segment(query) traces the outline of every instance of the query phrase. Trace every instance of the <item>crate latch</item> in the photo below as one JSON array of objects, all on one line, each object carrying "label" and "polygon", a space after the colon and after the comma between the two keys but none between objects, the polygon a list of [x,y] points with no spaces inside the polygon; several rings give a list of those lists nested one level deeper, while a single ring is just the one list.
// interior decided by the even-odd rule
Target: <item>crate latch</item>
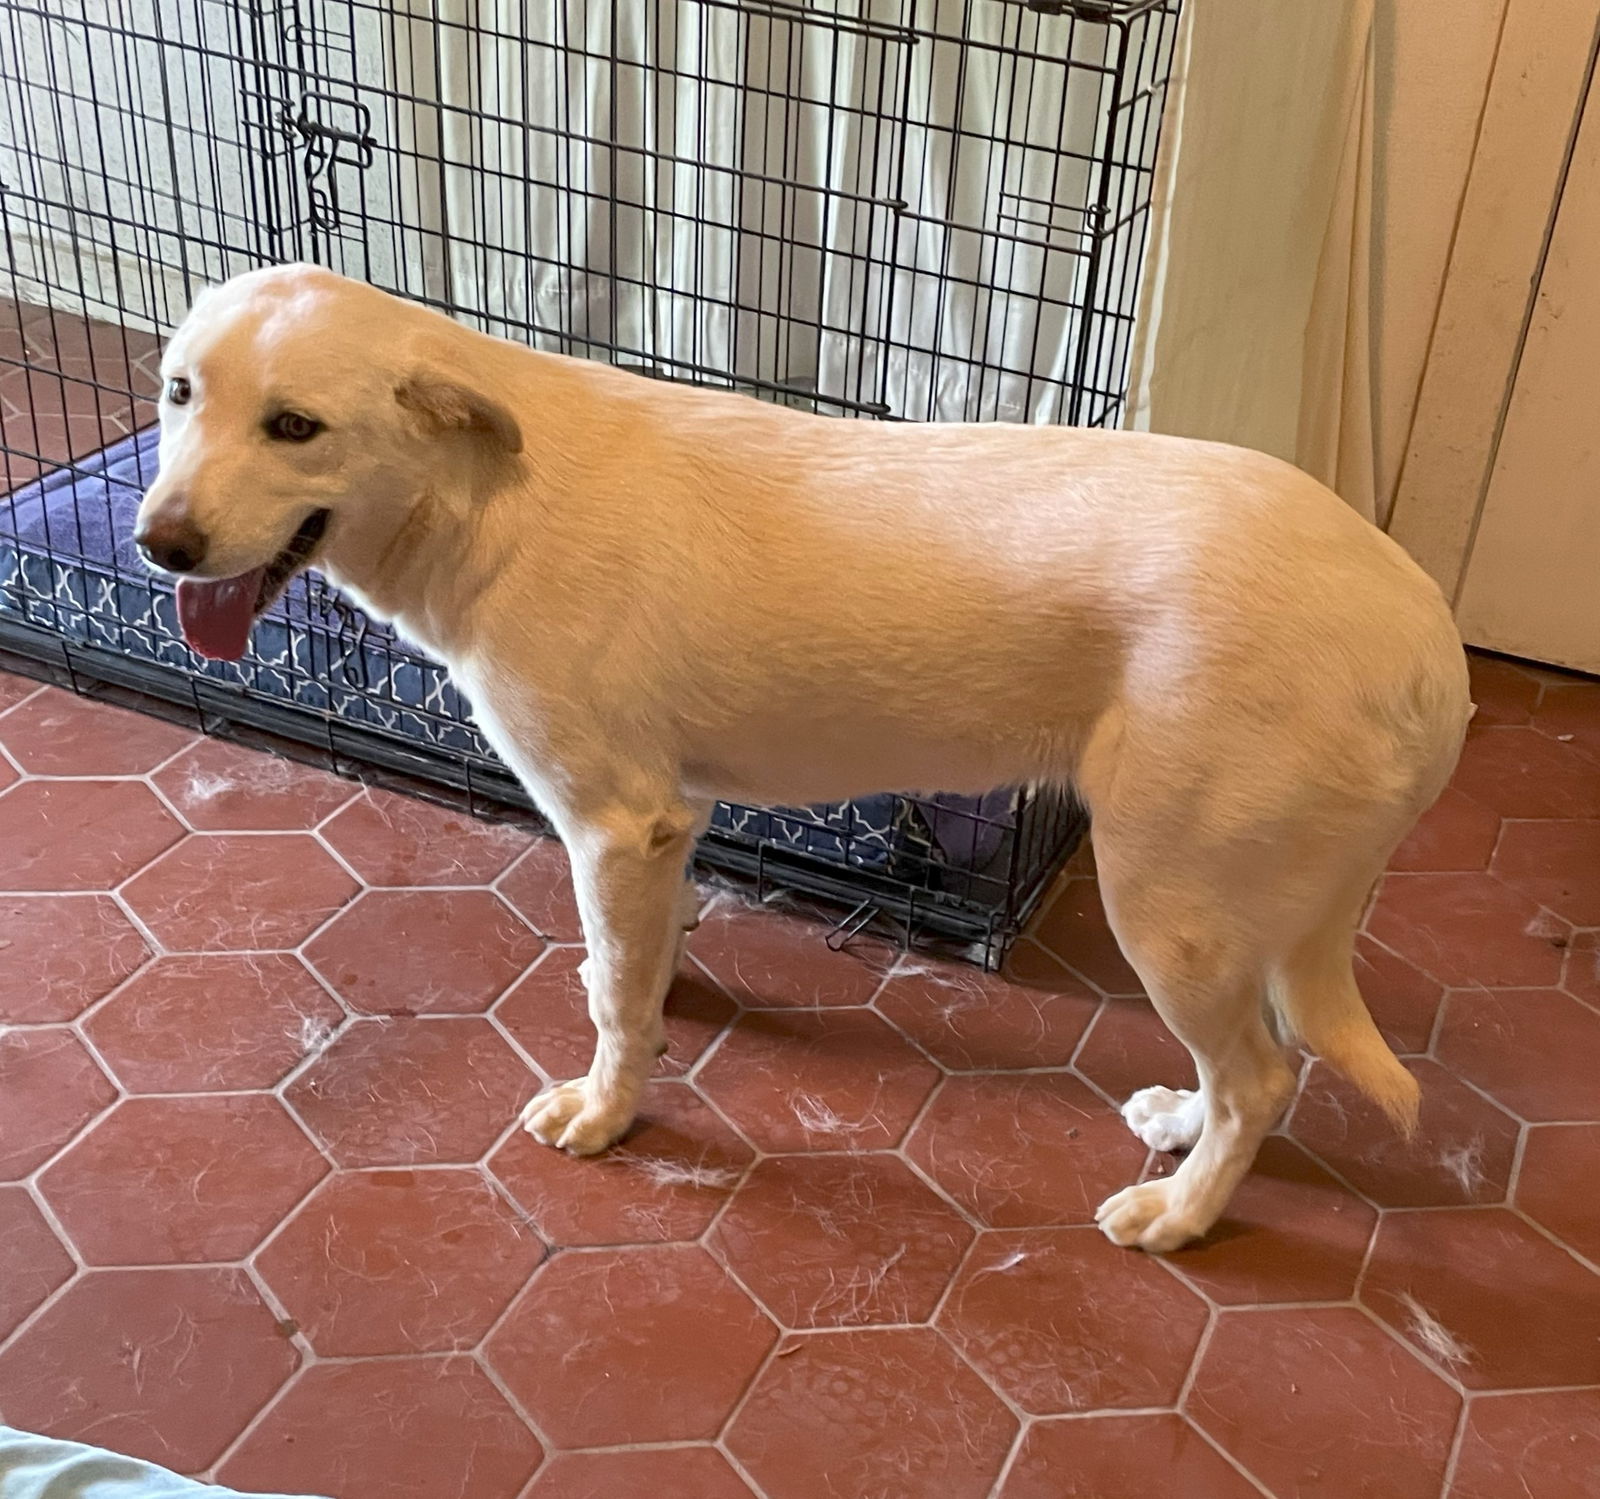
[{"label": "crate latch", "polygon": [[302,95],[291,123],[301,142],[313,224],[320,229],[333,232],[341,228],[338,171],[347,166],[363,172],[373,164],[377,143],[371,132],[371,110],[364,103],[309,90]]}]

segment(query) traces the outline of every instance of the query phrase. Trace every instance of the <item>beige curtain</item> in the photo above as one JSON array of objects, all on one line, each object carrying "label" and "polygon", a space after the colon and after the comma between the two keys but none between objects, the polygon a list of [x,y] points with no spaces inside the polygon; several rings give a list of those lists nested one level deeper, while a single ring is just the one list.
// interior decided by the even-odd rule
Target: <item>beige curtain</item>
[{"label": "beige curtain", "polygon": [[1289,459],[1326,483],[1369,519],[1376,515],[1370,308],[1370,257],[1374,89],[1372,0],[1188,0],[1165,121],[1129,406],[1131,426],[1238,443]]}]

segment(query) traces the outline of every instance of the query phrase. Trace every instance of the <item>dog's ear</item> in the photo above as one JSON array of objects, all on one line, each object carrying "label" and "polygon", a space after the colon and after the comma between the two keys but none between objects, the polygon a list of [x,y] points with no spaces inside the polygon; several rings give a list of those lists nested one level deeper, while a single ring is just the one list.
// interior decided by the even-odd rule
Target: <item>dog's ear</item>
[{"label": "dog's ear", "polygon": [[395,388],[395,398],[400,406],[417,417],[425,427],[435,432],[462,431],[481,434],[510,456],[522,452],[523,438],[516,420],[506,408],[471,387],[433,371],[421,371],[406,377]]}]

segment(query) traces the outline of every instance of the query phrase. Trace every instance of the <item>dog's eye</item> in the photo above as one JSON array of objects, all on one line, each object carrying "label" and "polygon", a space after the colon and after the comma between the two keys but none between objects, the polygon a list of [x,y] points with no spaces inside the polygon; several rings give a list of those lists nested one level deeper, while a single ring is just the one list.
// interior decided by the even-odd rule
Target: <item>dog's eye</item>
[{"label": "dog's eye", "polygon": [[185,405],[189,402],[191,394],[190,382],[186,379],[181,377],[174,377],[167,382],[165,393],[169,403],[179,406]]},{"label": "dog's eye", "polygon": [[267,425],[268,434],[275,439],[299,443],[308,442],[322,430],[322,423],[300,413],[284,412],[271,419]]}]

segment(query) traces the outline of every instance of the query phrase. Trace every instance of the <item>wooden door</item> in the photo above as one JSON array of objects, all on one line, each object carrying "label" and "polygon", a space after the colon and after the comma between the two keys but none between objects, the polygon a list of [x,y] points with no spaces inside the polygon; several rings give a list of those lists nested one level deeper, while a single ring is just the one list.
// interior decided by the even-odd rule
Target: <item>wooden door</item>
[{"label": "wooden door", "polygon": [[1569,164],[1483,504],[1468,552],[1458,603],[1458,622],[1469,644],[1600,674],[1600,86],[1591,85]]},{"label": "wooden door", "polygon": [[1388,528],[1435,578],[1453,604],[1470,643],[1593,671],[1600,670],[1597,563],[1600,546],[1600,458],[1592,434],[1600,429],[1600,265],[1595,226],[1600,219],[1600,82],[1600,18],[1594,0],[1509,0]]}]

